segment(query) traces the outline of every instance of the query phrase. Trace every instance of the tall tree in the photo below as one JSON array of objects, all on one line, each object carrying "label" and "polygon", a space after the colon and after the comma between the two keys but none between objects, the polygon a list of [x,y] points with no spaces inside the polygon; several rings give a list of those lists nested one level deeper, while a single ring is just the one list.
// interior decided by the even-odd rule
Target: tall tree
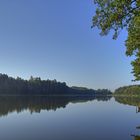
[{"label": "tall tree", "polygon": [[112,30],[114,31],[113,38],[114,39],[116,39],[117,38],[120,31],[124,28],[126,28],[128,31],[128,37],[126,41],[125,40],[126,50],[126,55],[129,56],[135,55],[135,59],[136,60],[132,61],[133,70],[132,73],[134,74],[135,78],[135,80],[140,80],[140,0],[94,0],[94,2],[97,6],[96,11],[96,13],[93,18],[93,26],[91,27],[98,27],[101,31],[100,35],[107,35],[111,29]]}]

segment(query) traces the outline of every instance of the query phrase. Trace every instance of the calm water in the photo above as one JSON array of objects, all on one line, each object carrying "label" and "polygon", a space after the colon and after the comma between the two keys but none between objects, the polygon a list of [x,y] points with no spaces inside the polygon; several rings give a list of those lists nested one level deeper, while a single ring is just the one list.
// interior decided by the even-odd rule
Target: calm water
[{"label": "calm water", "polygon": [[0,97],[0,140],[139,140],[140,130],[140,115],[138,106],[140,105],[140,99],[130,98],[115,98],[117,99],[107,97],[101,98],[97,98],[90,99],[87,97],[83,98],[59,97],[58,98],[54,97],[53,98],[49,97]]}]

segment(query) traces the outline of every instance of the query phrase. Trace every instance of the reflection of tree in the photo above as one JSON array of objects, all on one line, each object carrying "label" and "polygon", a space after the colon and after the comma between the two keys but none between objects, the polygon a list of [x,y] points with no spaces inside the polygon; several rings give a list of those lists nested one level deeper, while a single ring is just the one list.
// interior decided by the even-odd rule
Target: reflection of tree
[{"label": "reflection of tree", "polygon": [[84,102],[97,99],[97,100],[101,100],[106,101],[110,99],[112,97],[104,96],[93,97],[83,96],[80,97],[76,96],[77,97],[71,96],[37,96],[0,96],[0,116],[7,115],[11,112],[15,112],[13,111],[20,112],[28,109],[31,113],[34,112],[40,112],[42,110],[54,110],[54,111],[59,108],[65,108],[67,104],[71,102],[75,103],[80,102]]},{"label": "reflection of tree", "polygon": [[134,137],[134,140],[140,140],[140,136],[136,135],[130,135]]},{"label": "reflection of tree", "polygon": [[140,98],[136,97],[132,97],[128,96],[130,97],[115,96],[115,100],[120,103],[129,105],[136,106],[136,113],[139,113],[140,111]]},{"label": "reflection of tree", "polygon": [[[134,137],[134,140],[140,140],[140,135],[130,135]],[[137,127],[136,128],[136,129],[140,129],[140,126],[139,126]]]},{"label": "reflection of tree", "polygon": [[[136,106],[136,113],[139,113],[140,111],[140,98],[136,97],[129,97],[131,96],[127,97],[115,96],[115,100],[120,103],[129,105]],[[134,137],[134,140],[140,140],[140,135],[136,135],[134,134],[135,135],[130,135]],[[140,126],[139,126],[137,127],[136,128],[136,129],[140,129]]]},{"label": "reflection of tree", "polygon": [[127,97],[115,96],[115,100],[120,103],[134,106],[140,107],[140,98],[136,97]]},{"label": "reflection of tree", "polygon": [[140,107],[136,107],[136,113],[139,113],[140,111]]}]

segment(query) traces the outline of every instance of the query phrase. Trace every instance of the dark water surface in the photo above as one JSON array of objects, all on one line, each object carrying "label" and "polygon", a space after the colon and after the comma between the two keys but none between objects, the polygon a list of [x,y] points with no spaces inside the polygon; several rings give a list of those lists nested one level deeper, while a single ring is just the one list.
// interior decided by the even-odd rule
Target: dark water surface
[{"label": "dark water surface", "polygon": [[115,97],[117,98],[103,97],[92,98],[86,97],[32,97],[6,97],[2,96],[4,97],[0,97],[0,140],[140,140],[140,115],[138,106],[140,106],[140,99],[134,98],[123,98]]}]

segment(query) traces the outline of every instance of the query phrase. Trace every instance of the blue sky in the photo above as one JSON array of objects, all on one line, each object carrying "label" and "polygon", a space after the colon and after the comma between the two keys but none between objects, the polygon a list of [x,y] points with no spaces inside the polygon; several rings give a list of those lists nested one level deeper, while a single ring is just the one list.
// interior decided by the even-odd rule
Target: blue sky
[{"label": "blue sky", "polygon": [[99,34],[99,30],[95,28],[91,30],[92,20],[95,10],[95,6],[92,0],[21,0],[1,0],[0,3],[0,72],[14,77],[19,76],[26,79],[29,79],[30,75],[39,76],[43,79],[56,79],[59,81],[65,81],[70,86],[84,86],[95,89],[102,88],[108,88],[112,90],[118,87],[135,83],[130,81],[135,78],[131,75],[132,68],[130,64],[132,59],[125,56],[125,49],[124,42],[127,36],[127,32],[123,30],[117,40],[112,40],[112,33],[105,37],[101,37]]}]

